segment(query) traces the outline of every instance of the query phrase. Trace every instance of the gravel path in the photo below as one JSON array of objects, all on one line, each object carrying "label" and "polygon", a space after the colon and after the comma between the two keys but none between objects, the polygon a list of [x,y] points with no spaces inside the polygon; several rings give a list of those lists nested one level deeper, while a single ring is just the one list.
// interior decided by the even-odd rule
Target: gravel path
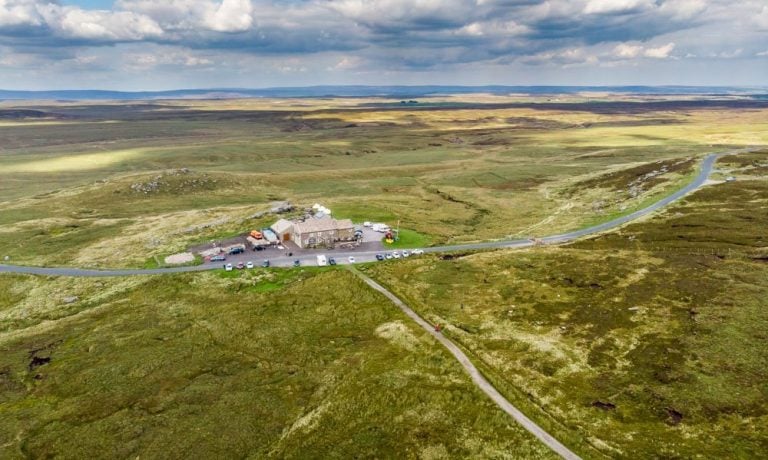
[{"label": "gravel path", "polygon": [[465,353],[457,346],[440,332],[435,331],[434,327],[422,318],[413,310],[392,293],[378,283],[351,266],[350,270],[359,277],[368,285],[375,290],[383,294],[397,306],[409,317],[447,348],[469,375],[476,386],[491,398],[497,405],[537,438],[555,452],[565,459],[572,460],[580,459],[580,457],[566,447],[542,428],[526,416],[503,396],[496,389],[480,372],[473,364]]}]

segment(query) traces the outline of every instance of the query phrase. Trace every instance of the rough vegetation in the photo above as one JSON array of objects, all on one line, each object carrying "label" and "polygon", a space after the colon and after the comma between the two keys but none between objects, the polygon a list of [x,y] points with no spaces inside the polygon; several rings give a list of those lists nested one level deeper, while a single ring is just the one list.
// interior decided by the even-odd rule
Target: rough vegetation
[{"label": "rough vegetation", "polygon": [[[380,100],[254,101],[169,101],[126,105],[61,103],[29,108],[8,106],[0,131],[0,254],[15,263],[113,267],[155,265],[169,255],[270,222],[273,201],[328,204],[339,217],[401,224],[404,246],[549,234],[628,212],[686,183],[704,153],[768,141],[765,104],[741,110],[741,103],[600,101],[482,103],[438,98],[411,104]],[[222,458],[243,456],[285,458],[551,458],[551,454],[479,393],[451,357],[380,296],[342,270],[304,269],[101,279],[53,278],[0,275],[0,458]],[[736,178],[701,190],[658,216],[568,247],[427,256],[373,265],[366,269],[464,348],[490,380],[528,415],[586,458],[760,458],[768,451],[767,315],[768,281],[766,151],[721,159],[715,181]]]},{"label": "rough vegetation", "polygon": [[226,277],[211,274],[123,280],[50,280],[59,290],[80,295],[80,301],[66,305],[57,294],[50,299],[45,294],[57,289],[40,287],[36,278],[0,275],[0,311],[3,315],[0,337],[0,453],[1,458],[213,458],[249,456],[263,458],[344,458],[355,457],[440,458],[445,456],[499,458],[505,457],[552,458],[551,454],[476,390],[458,365],[424,333],[413,327],[381,297],[344,271],[322,272],[306,271],[281,273],[271,289],[262,289],[272,272]]},{"label": "rough vegetation", "polygon": [[[432,244],[473,241],[513,236],[528,237],[574,229],[617,214],[628,212],[682,184],[702,153],[765,140],[765,110],[739,111],[737,101],[732,108],[667,104],[637,103],[624,107],[609,102],[529,105],[485,103],[454,98],[396,107],[372,105],[368,100],[160,102],[144,104],[40,104],[17,109],[60,114],[57,121],[28,119],[0,126],[0,255],[27,264],[67,264],[74,260],[94,266],[141,266],[147,258],[181,252],[196,236],[177,238],[168,228],[188,228],[217,221],[204,215],[212,209],[228,221],[209,233],[231,233],[231,224],[269,208],[271,201],[288,200],[301,205],[321,201],[346,217],[386,221],[423,235]],[[69,236],[47,244],[47,236],[61,225],[70,226]],[[112,258],[107,247],[119,247],[123,253]]]},{"label": "rough vegetation", "polygon": [[768,325],[768,267],[765,263],[768,246],[764,229],[768,224],[768,182],[747,180],[708,187],[666,212],[662,218],[634,224],[616,232],[565,247],[515,252],[496,252],[450,258],[426,258],[398,264],[381,264],[369,270],[430,320],[446,325],[445,333],[466,348],[510,398],[521,403],[563,437],[582,436],[606,455],[630,458],[760,457],[768,446],[768,405],[766,329]]}]

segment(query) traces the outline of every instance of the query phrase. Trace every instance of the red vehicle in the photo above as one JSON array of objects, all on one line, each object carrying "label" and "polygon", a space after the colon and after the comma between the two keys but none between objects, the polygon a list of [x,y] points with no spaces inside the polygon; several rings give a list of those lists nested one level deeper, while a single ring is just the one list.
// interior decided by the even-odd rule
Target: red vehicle
[{"label": "red vehicle", "polygon": [[245,268],[245,264],[243,262],[239,262],[236,266],[237,269],[243,269]]}]

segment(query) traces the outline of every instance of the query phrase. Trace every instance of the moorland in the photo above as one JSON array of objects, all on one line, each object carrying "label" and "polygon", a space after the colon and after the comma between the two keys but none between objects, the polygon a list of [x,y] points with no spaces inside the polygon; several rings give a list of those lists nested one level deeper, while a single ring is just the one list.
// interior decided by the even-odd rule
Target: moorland
[{"label": "moorland", "polygon": [[[85,267],[139,267],[192,245],[237,234],[274,219],[262,214],[275,201],[289,201],[302,207],[320,201],[341,217],[399,223],[415,246],[546,235],[587,226],[639,209],[688,183],[705,154],[768,143],[768,102],[747,97],[593,95],[477,95],[423,98],[414,103],[378,98],[101,101],[7,101],[0,104],[0,256],[16,264]],[[383,298],[343,269],[302,268],[97,279],[0,275],[0,457],[112,457],[177,458],[222,456],[293,457],[549,458],[552,454],[480,393],[449,355]],[[652,217],[566,246],[434,255],[361,267],[456,342],[508,399],[582,457],[758,457],[768,449],[765,325],[768,148],[720,159],[709,185]]]}]

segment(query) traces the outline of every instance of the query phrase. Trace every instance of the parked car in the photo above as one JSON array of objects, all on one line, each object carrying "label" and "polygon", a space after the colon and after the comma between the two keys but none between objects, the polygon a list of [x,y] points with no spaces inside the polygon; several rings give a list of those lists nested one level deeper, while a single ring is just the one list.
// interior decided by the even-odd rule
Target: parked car
[{"label": "parked car", "polygon": [[386,253],[385,257],[387,260],[391,260],[393,257],[391,253]]},{"label": "parked car", "polygon": [[217,255],[210,258],[210,261],[215,262],[221,261],[225,261],[226,260],[226,256],[224,255]]},{"label": "parked car", "polygon": [[248,261],[245,266],[249,269],[253,269],[254,267],[254,263],[252,261]]},{"label": "parked car", "polygon": [[421,249],[414,249],[412,252],[413,255],[419,255],[424,254],[424,251]]},{"label": "parked car", "polygon": [[244,249],[241,247],[234,247],[236,248],[232,248],[229,250],[229,254],[232,255],[239,254],[244,252]]},{"label": "parked car", "polygon": [[399,259],[401,255],[400,254],[398,251],[393,251],[393,253],[392,254],[395,259]]},{"label": "parked car", "polygon": [[270,261],[265,259],[262,263],[261,266],[265,268],[271,267],[270,266]]},{"label": "parked car", "polygon": [[328,259],[328,264],[332,266],[335,266],[337,263],[335,259],[335,258],[332,257]]},{"label": "parked car", "polygon": [[245,268],[245,264],[243,262],[239,262],[236,266],[237,269],[243,269]]},{"label": "parked car", "polygon": [[363,223],[363,226],[368,228],[372,227],[373,224],[371,222],[367,221]]},{"label": "parked car", "polygon": [[354,264],[355,262],[355,257],[353,256],[349,256],[348,261],[349,259],[349,263]]},{"label": "parked car", "polygon": [[231,263],[227,263],[229,264],[225,264],[224,267],[225,271],[232,271],[233,269],[233,267]]},{"label": "parked car", "polygon": [[282,244],[278,244],[277,247],[277,249],[282,250],[286,249],[285,248]]},{"label": "parked car", "polygon": [[294,268],[295,267],[299,267],[301,264],[301,263],[300,259],[295,259],[293,263]]},{"label": "parked car", "polygon": [[402,252],[402,256],[405,258],[409,257],[412,254],[407,250],[403,250]]},{"label": "parked car", "polygon": [[376,256],[375,256],[378,261],[382,261],[385,260],[385,256],[384,255],[379,253],[380,254],[376,254]]}]

